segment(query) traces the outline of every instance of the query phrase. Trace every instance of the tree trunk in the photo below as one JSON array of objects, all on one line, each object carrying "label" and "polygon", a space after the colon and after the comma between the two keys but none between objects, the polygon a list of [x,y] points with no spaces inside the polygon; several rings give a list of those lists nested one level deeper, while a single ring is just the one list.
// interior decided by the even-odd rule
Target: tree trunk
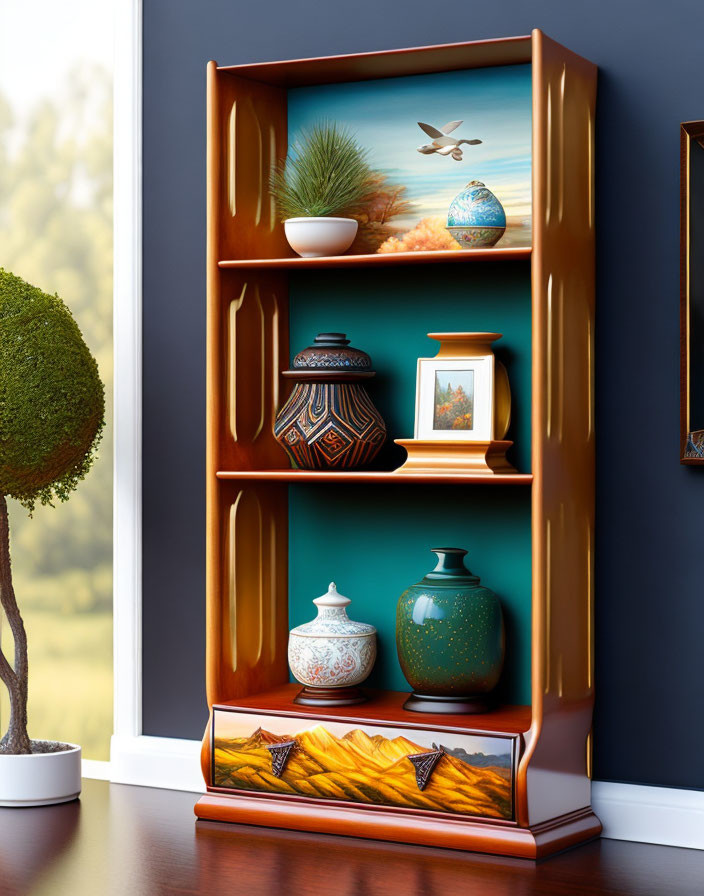
[{"label": "tree trunk", "polygon": [[31,753],[31,744],[27,731],[28,662],[26,634],[23,621],[16,601],[12,580],[9,538],[9,521],[6,497],[0,494],[0,604],[7,618],[14,640],[14,670],[10,665],[0,648],[0,679],[8,689],[11,709],[8,730],[0,742],[0,753],[21,754]]}]

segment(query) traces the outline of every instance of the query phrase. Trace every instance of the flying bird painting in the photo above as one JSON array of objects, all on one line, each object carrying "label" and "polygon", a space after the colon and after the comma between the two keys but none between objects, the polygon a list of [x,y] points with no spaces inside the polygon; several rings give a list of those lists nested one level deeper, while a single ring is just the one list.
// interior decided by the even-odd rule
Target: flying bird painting
[{"label": "flying bird painting", "polygon": [[439,130],[426,123],[418,122],[419,127],[432,139],[432,143],[425,144],[417,148],[418,152],[424,154],[437,153],[444,156],[450,156],[456,161],[461,161],[463,157],[463,152],[460,144],[477,145],[483,142],[478,139],[459,139],[449,135],[462,124],[462,120],[448,122]]},{"label": "flying bird painting", "polygon": [[288,143],[291,147],[322,121],[335,122],[349,130],[368,153],[367,162],[374,175],[369,202],[359,214],[359,228],[351,254],[385,252],[448,251],[462,248],[448,230],[448,208],[463,187],[474,179],[486,183],[506,211],[506,229],[501,239],[501,247],[530,246],[532,241],[531,213],[532,70],[530,64],[519,64],[291,88],[287,92]]}]

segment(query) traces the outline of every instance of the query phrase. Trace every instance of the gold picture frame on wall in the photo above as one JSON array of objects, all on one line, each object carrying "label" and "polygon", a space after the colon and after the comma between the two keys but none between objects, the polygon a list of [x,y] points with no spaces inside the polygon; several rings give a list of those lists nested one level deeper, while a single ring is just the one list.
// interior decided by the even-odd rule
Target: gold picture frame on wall
[{"label": "gold picture frame on wall", "polygon": [[680,413],[680,463],[691,465],[704,464],[704,121],[682,122],[680,133],[681,162],[680,253],[681,394]]}]

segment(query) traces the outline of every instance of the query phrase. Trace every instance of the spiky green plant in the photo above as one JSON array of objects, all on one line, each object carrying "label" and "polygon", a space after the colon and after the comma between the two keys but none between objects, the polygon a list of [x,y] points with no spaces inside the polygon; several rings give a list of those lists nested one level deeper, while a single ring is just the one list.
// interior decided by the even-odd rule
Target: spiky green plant
[{"label": "spiky green plant", "polygon": [[46,293],[0,268],[0,601],[14,639],[14,665],[9,662],[0,647],[0,677],[10,695],[10,715],[7,733],[0,741],[0,753],[29,753],[33,749],[27,733],[28,660],[26,632],[14,593],[11,570],[7,497],[14,497],[31,512],[36,502],[51,504],[54,499],[66,501],[92,465],[104,425],[104,391],[95,362],[70,311],[58,296]]},{"label": "spiky green plant", "polygon": [[281,218],[341,216],[351,210],[367,197],[370,189],[370,171],[366,158],[367,154],[349,131],[333,122],[322,122],[312,127],[291,147],[286,161],[275,169],[269,183]]}]

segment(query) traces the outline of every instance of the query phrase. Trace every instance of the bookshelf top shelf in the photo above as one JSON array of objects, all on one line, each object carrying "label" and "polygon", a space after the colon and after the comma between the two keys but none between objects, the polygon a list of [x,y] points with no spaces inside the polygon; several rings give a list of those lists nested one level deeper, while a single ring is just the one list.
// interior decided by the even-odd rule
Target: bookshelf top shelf
[{"label": "bookshelf top shelf", "polygon": [[217,67],[220,72],[288,89],[312,85],[424,74],[470,68],[528,63],[532,61],[532,35],[514,37],[360,53],[356,54],[244,64]]},{"label": "bookshelf top shelf", "polygon": [[530,247],[498,248],[436,251],[330,256],[312,258],[294,257],[220,260],[217,265],[222,269],[298,269],[376,267],[421,264],[454,263],[530,259],[532,251]]}]

